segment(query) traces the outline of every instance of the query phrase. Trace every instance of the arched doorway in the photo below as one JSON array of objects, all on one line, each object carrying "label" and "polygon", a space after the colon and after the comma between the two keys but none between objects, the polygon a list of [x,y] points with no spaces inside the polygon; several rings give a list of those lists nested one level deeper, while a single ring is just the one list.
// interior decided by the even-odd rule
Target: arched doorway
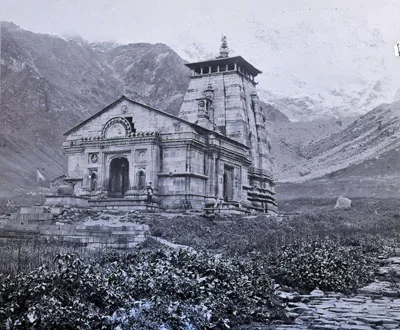
[{"label": "arched doorway", "polygon": [[111,161],[110,166],[109,176],[108,191],[108,196],[113,197],[123,197],[129,188],[129,163],[127,159],[123,157],[118,157],[120,158],[115,158]]}]

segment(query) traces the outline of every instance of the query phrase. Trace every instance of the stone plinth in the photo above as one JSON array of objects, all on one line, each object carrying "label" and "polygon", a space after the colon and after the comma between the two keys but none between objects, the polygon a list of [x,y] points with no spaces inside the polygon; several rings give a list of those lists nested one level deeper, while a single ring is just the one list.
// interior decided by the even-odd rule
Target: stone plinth
[{"label": "stone plinth", "polygon": [[88,200],[87,198],[72,196],[45,196],[46,200],[44,204],[44,205],[49,206],[69,206],[84,207],[88,207]]},{"label": "stone plinth", "polygon": [[41,225],[36,222],[36,224],[23,224],[11,223],[0,226],[2,239],[13,238],[25,239],[34,237],[49,242],[53,241],[60,242],[66,242],[94,248],[131,248],[145,240],[149,229],[148,225],[131,224],[133,223],[123,224],[115,224],[102,221],[98,223],[94,222],[82,223],[74,225],[64,224],[45,224]]}]

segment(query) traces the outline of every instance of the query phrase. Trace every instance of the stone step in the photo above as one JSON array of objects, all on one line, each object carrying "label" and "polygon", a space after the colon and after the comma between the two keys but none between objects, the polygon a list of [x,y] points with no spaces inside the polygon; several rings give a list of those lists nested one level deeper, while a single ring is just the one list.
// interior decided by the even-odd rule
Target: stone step
[{"label": "stone step", "polygon": [[43,213],[47,211],[47,208],[44,206],[22,206],[20,209],[20,213]]},{"label": "stone step", "polygon": [[21,222],[30,220],[33,221],[39,221],[52,220],[54,216],[50,213],[14,213],[13,215],[12,213],[10,220],[14,223],[21,221]]}]

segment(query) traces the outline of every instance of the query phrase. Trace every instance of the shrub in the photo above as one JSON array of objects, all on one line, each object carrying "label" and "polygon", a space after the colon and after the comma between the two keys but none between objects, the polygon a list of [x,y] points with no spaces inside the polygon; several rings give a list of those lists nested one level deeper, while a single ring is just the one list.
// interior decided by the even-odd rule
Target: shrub
[{"label": "shrub", "polygon": [[254,321],[267,322],[275,318],[285,317],[280,302],[274,293],[274,282],[267,274],[265,265],[262,260],[244,261],[220,259],[203,254],[195,254],[185,251],[140,251],[134,254],[107,253],[95,262],[90,264],[70,255],[63,255],[56,258],[57,267],[51,271],[43,266],[30,273],[18,275],[14,278],[4,276],[0,277],[0,326],[4,327],[7,323],[10,329],[47,329],[51,328],[64,329],[202,329],[212,328],[223,329],[238,324]]},{"label": "shrub", "polygon": [[103,329],[106,323],[105,315],[109,314],[117,306],[121,303],[121,297],[118,292],[109,287],[106,277],[89,264],[85,264],[82,260],[71,255],[67,254],[58,256],[55,260],[57,268],[51,271],[46,267],[41,267],[27,274],[21,274],[13,278],[4,276],[0,277],[0,325],[9,324],[11,329],[25,329],[29,328],[38,329],[77,329],[90,328]]},{"label": "shrub", "polygon": [[[266,322],[282,316],[280,303],[274,294],[273,282],[267,274],[265,265],[260,262],[217,259],[206,254],[196,254],[183,250],[178,252],[157,250],[151,252],[125,255],[123,260],[120,264],[122,274],[127,273],[129,277],[129,292],[134,293],[134,301],[146,302],[148,308],[134,309],[135,318],[129,317],[133,307],[126,308],[122,319],[128,320],[125,326],[129,329],[133,326],[137,327],[139,320],[143,329],[154,329],[161,326],[160,320],[172,329],[184,329],[189,324],[201,329],[216,327],[220,329],[226,328],[231,324],[239,324],[256,320]],[[125,281],[123,277],[117,280],[121,283]]]},{"label": "shrub", "polygon": [[6,242],[0,242],[0,274],[9,275],[14,276],[22,272],[26,273],[46,264],[51,270],[54,265],[53,261],[59,253],[66,254],[72,254],[83,255],[88,258],[101,254],[101,250],[96,251],[87,249],[83,247],[71,243],[52,241],[54,242],[47,242],[33,236],[31,239],[27,239],[23,238],[19,239],[13,239],[9,238]]},{"label": "shrub", "polygon": [[373,255],[365,253],[361,246],[345,246],[328,239],[316,239],[314,240],[298,240],[268,255],[269,269],[271,275],[278,283],[289,286],[308,291],[318,288],[325,291],[336,291],[349,293],[366,284],[373,279],[374,271]]}]

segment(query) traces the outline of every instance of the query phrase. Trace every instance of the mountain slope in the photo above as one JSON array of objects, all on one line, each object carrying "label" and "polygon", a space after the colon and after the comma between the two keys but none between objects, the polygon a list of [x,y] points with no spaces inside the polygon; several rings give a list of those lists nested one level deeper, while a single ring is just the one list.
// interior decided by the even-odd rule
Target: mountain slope
[{"label": "mountain slope", "polygon": [[307,145],[329,137],[333,134],[341,131],[352,122],[356,118],[348,117],[340,120],[330,119],[320,120],[316,120],[305,122],[296,122],[284,121],[270,122],[268,126],[270,134],[269,135],[272,148],[271,153],[273,169],[273,173],[277,178],[281,178],[282,173],[287,173],[287,170],[308,159],[303,150]]},{"label": "mountain slope", "polygon": [[[341,170],[348,169],[348,173],[358,171],[359,176],[368,176],[364,171],[376,160],[381,160],[378,162],[390,162],[391,154],[396,152],[400,146],[400,119],[399,115],[400,105],[400,101],[395,103],[382,105],[362,116],[342,131],[334,134],[329,137],[308,145],[300,149],[301,153],[304,157],[304,160],[279,174],[279,180],[285,182],[298,182],[305,181],[321,177]],[[374,175],[385,176],[391,174],[386,172],[386,166],[378,165]]]},{"label": "mountain slope", "polygon": [[283,115],[282,111],[273,106],[262,101],[260,101],[260,105],[265,115],[265,119],[270,122],[279,123],[289,123],[290,121],[288,117],[284,114]]},{"label": "mountain slope", "polygon": [[[349,1],[342,3],[307,1],[307,5],[296,2],[289,5],[284,1],[274,3],[259,1],[247,7],[250,13],[245,11],[235,18],[235,25],[226,30],[231,55],[242,55],[253,65],[264,72],[257,77],[260,98],[279,109],[293,121],[308,121],[316,119],[337,118],[362,115],[382,103],[391,103],[399,87],[400,81],[397,73],[400,58],[393,55],[393,46],[398,39],[398,31],[392,27],[396,25],[395,17],[396,7],[395,3],[375,4],[370,1]],[[172,46],[187,59],[196,61],[206,58],[207,50],[218,50],[218,40],[202,40],[192,31],[185,31]]]}]

